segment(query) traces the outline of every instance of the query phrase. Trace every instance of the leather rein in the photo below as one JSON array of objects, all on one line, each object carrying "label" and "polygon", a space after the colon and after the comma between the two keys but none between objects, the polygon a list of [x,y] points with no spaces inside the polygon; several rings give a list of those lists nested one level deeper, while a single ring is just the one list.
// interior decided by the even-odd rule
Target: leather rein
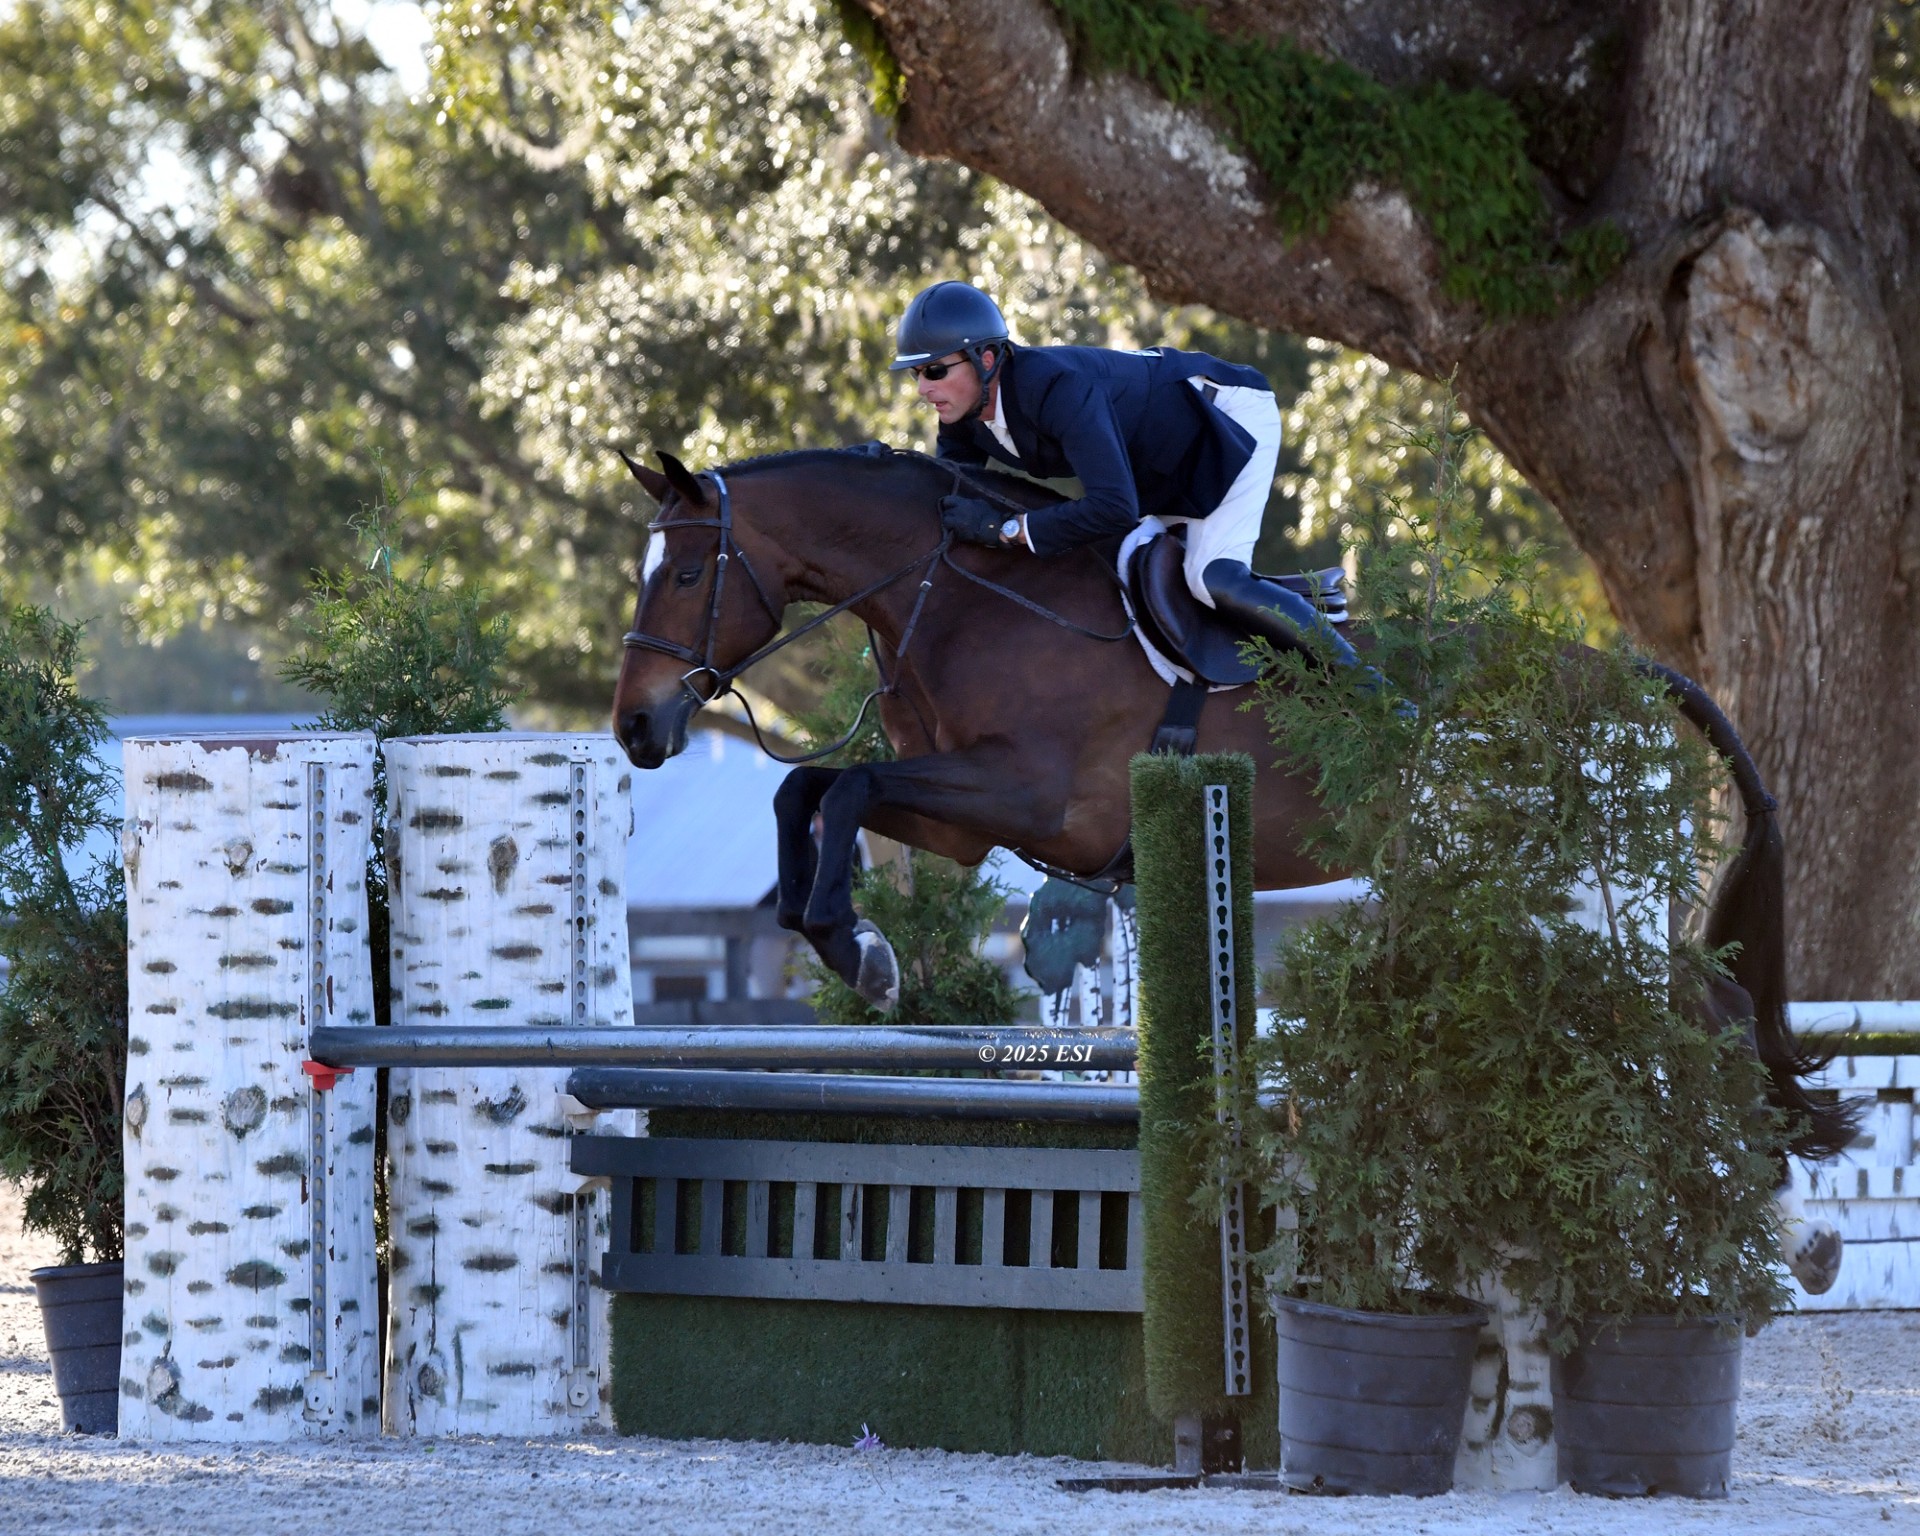
[{"label": "leather rein", "polygon": [[[952,534],[944,531],[935,547],[816,615],[797,628],[776,636],[728,668],[714,665],[727,572],[736,561],[744,571],[761,605],[778,626],[784,613],[773,602],[734,533],[730,490],[722,473],[708,470],[702,477],[712,481],[717,493],[717,517],[686,518],[656,525],[661,532],[681,528],[717,529],[718,545],[700,645],[692,647],[633,628],[621,637],[625,649],[655,651],[690,665],[679,681],[696,709],[730,695],[738,699],[759,747],[776,761],[790,766],[813,762],[837,752],[855,739],[874,700],[898,694],[906,656],[936,574],[942,566],[1068,631],[1106,644],[1126,639],[1134,632],[1131,612],[1125,630],[1111,635],[1088,629],[1002,585],[960,566],[951,559]],[[798,756],[784,757],[768,747],[748,700],[733,685],[747,670],[840,615],[922,569],[924,573],[894,657],[894,676],[889,680],[875,658],[882,685],[866,694],[847,733],[825,747]],[[1028,510],[963,476],[957,466],[931,459],[953,475],[956,493],[962,488],[1015,511]],[[711,691],[702,695],[695,679],[707,679]]]}]

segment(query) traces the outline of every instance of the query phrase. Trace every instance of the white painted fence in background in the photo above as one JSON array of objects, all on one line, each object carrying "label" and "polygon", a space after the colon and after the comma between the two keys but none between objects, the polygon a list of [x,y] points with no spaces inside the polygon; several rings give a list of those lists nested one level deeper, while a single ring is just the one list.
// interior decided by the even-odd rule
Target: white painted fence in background
[{"label": "white painted fence in background", "polygon": [[1789,1022],[1795,1033],[1805,1035],[1827,1035],[1853,1032],[1920,1033],[1920,1001],[1813,1001],[1788,1004]]}]

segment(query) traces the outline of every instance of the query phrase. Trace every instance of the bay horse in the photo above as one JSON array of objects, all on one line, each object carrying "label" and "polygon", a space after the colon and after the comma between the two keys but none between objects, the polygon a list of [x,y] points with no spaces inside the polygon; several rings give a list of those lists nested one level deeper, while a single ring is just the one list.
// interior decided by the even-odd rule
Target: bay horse
[{"label": "bay horse", "polygon": [[[1055,870],[1086,878],[1107,869],[1129,838],[1129,762],[1155,735],[1169,692],[1137,643],[1112,567],[1091,547],[1040,560],[1023,551],[949,545],[936,506],[964,475],[967,490],[1028,509],[1054,493],[1016,477],[977,472],[876,446],[770,455],[699,475],[663,452],[660,472],[625,460],[658,506],[612,710],[615,735],[636,767],[654,769],[684,748],[690,716],[779,643],[785,609],[794,602],[824,603],[867,624],[883,680],[879,716],[896,760],[845,768],[796,767],[775,795],[779,860],[778,922],[805,935],[829,967],[878,1007],[898,980],[890,947],[853,909],[856,837],[861,828],[972,865],[1003,845]],[[1746,1024],[1769,1079],[1769,1098],[1794,1121],[1793,1152],[1814,1157],[1836,1154],[1853,1136],[1849,1109],[1812,1099],[1802,1079],[1822,1063],[1796,1044],[1785,1017],[1783,857],[1771,799],[1731,724],[1696,683],[1650,663],[1685,716],[1727,761],[1747,814],[1745,839],[1708,915],[1709,944],[1739,943],[1731,987],[1722,983],[1706,1005],[1727,1025]],[[1200,715],[1198,751],[1249,753],[1257,767],[1253,834],[1256,889],[1291,889],[1342,877],[1302,852],[1301,831],[1318,814],[1310,782],[1278,765],[1261,716],[1218,701]]]}]

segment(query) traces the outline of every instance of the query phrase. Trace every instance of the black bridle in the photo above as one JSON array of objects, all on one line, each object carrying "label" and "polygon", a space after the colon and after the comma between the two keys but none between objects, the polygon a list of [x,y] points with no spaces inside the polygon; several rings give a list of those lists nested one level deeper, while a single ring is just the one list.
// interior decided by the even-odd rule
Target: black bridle
[{"label": "black bridle", "polygon": [[[778,628],[784,610],[774,604],[734,534],[729,486],[718,471],[706,471],[717,492],[717,517],[676,519],[655,526],[662,533],[681,528],[713,528],[719,533],[715,565],[699,646],[688,646],[633,628],[621,637],[627,650],[650,650],[690,664],[679,683],[696,710],[731,694],[738,699],[760,749],[781,764],[800,765],[829,756],[855,739],[874,700],[897,694],[904,674],[903,664],[938,569],[942,564],[961,576],[1078,635],[1103,642],[1125,640],[1132,632],[1131,613],[1127,629],[1111,635],[1088,629],[1003,586],[951,561],[952,534],[946,532],[933,548],[785,633],[780,633],[729,668],[715,666],[722,600],[728,568],[737,561],[745,572],[761,604]],[[794,757],[784,757],[768,748],[749,702],[733,685],[746,671],[816,629],[924,567],[924,574],[895,654],[891,679],[880,668],[881,684],[865,696],[847,733],[826,747]],[[1008,499],[964,479],[956,465],[942,464],[954,477],[955,486],[1018,511],[1025,510]],[[711,691],[701,694],[695,679],[708,678]]]}]

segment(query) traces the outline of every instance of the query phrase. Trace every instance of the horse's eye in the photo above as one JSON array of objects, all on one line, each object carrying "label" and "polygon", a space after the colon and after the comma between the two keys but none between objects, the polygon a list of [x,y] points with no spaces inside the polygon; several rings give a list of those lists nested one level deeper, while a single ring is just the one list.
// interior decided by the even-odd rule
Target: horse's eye
[{"label": "horse's eye", "polygon": [[675,585],[682,588],[691,587],[699,580],[702,570],[700,564],[680,569],[675,573]]}]

